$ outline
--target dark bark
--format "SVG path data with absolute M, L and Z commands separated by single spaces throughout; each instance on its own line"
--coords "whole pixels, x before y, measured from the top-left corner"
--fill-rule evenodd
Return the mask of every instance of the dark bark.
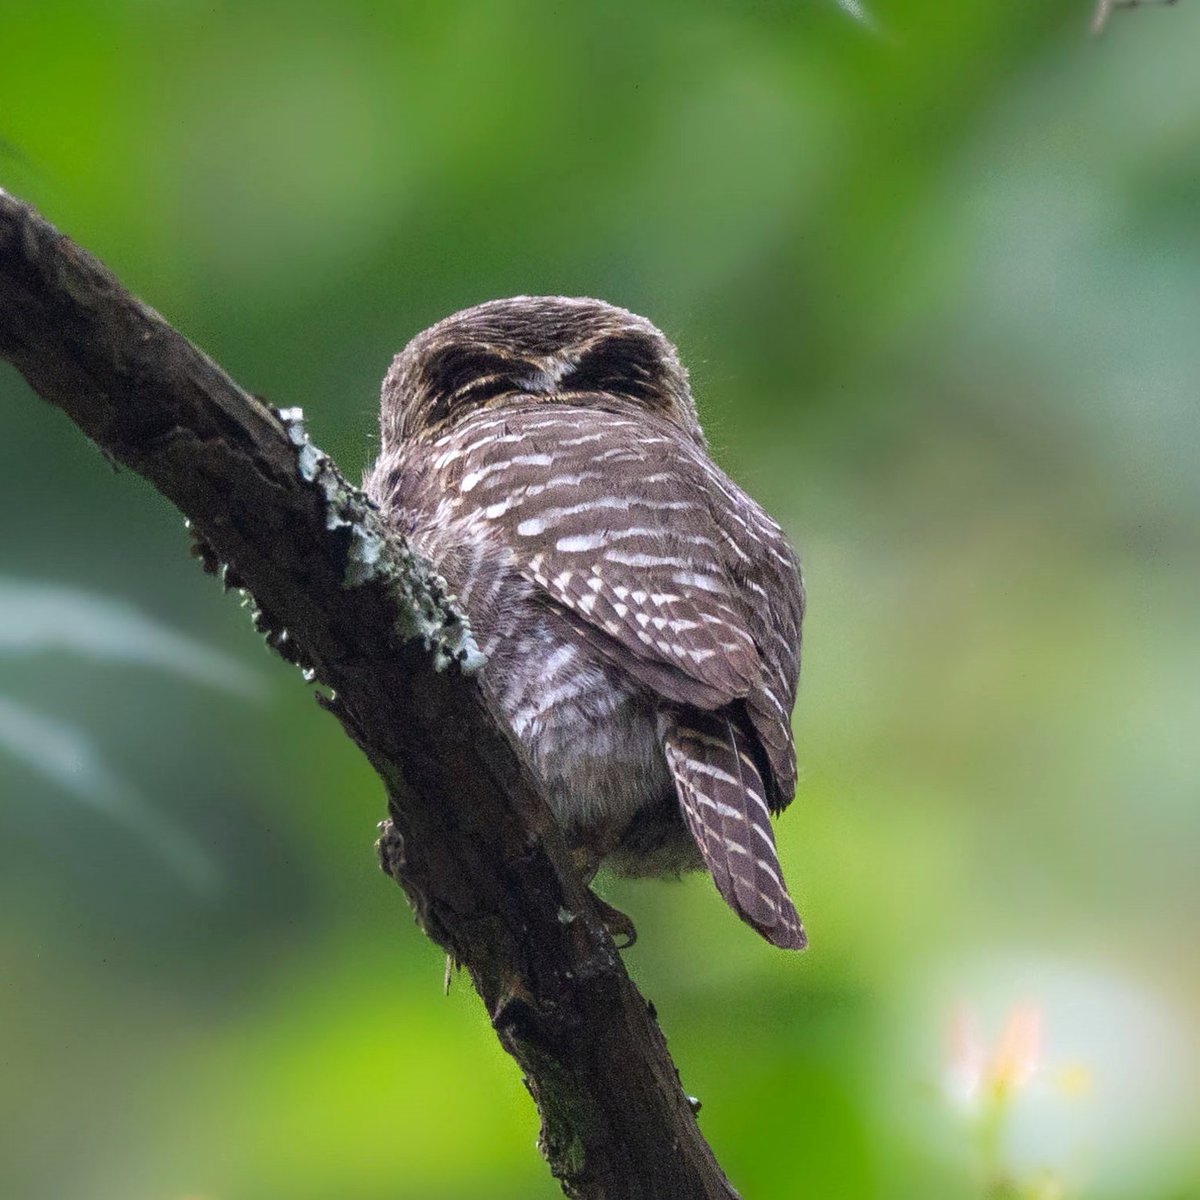
M 517 1060 L 542 1117 L 542 1149 L 568 1196 L 613 1200 L 735 1197 L 699 1130 L 651 1008 L 633 985 L 569 863 L 561 837 L 521 758 L 482 700 L 470 632 L 435 573 L 384 526 L 372 505 L 308 442 L 299 423 L 255 400 L 164 320 L 123 289 L 112 274 L 19 201 L 0 191 L 0 349 L 42 397 L 64 411 L 108 456 L 142 474 L 190 520 L 205 559 L 252 595 L 267 639 L 332 690 L 327 703 L 375 767 L 386 787 L 389 814 L 380 843 L 381 863 L 405 890 L 423 930 L 467 969 L 503 1046 Z

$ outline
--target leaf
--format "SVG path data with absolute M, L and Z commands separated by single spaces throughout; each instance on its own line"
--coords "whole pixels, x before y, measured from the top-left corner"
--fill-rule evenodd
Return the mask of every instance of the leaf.
M 253 698 L 263 695 L 262 680 L 236 660 L 175 631 L 123 603 L 76 589 L 31 583 L 0 576 L 0 654 L 29 654 L 53 650 L 64 650 L 96 659 L 125 662 L 163 670 L 204 685 Z
M 193 893 L 210 900 L 223 889 L 224 881 L 221 867 L 195 838 L 139 795 L 135 788 L 108 767 L 86 736 L 74 727 L 28 709 L 0 696 L 0 747 L 79 802 L 108 817 L 138 837 Z

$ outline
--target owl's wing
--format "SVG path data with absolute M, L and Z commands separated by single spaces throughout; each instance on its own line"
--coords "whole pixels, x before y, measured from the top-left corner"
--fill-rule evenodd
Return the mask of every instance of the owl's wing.
M 532 405 L 479 415 L 437 462 L 457 479 L 457 504 L 475 518 L 502 524 L 518 570 L 565 611 L 579 635 L 656 693 L 681 705 L 712 712 L 740 701 L 766 760 L 769 806 L 783 808 L 794 792 L 795 762 L 789 719 L 796 686 L 803 598 L 795 557 L 778 526 L 689 440 L 669 428 L 598 408 Z

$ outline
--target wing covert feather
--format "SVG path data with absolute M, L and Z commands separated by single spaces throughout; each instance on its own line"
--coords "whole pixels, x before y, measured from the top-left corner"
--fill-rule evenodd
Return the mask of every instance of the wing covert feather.
M 519 571 L 565 612 L 576 633 L 664 698 L 706 710 L 741 704 L 769 765 L 768 793 L 772 808 L 784 807 L 794 791 L 795 768 L 790 719 L 799 665 L 799 631 L 804 601 L 795 556 L 778 526 L 713 464 L 700 446 L 660 423 L 600 409 L 589 395 L 580 406 L 528 404 L 480 414 L 435 446 L 434 464 L 461 515 L 501 526 Z

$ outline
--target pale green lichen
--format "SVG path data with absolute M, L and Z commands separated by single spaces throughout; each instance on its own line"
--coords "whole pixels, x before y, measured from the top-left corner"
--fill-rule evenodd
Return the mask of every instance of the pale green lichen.
M 309 482 L 314 481 L 321 466 L 325 460 L 324 454 L 314 445 L 310 442 L 306 442 L 298 448 L 298 462 L 299 472 L 302 478 Z
M 327 456 L 312 443 L 305 427 L 303 409 L 298 406 L 284 409 L 277 409 L 276 413 L 283 425 L 290 442 L 297 448 L 297 460 L 299 475 L 307 482 L 314 482 L 321 467 L 327 460 Z
M 474 673 L 484 664 L 485 658 L 474 639 L 467 617 L 455 607 L 444 580 L 405 547 L 398 555 L 383 556 L 374 564 L 373 575 L 385 580 L 402 616 L 396 631 L 405 640 L 419 637 L 432 656 L 435 671 L 444 671 L 454 662 L 464 674 Z
M 367 582 L 374 577 L 386 543 L 382 536 L 366 529 L 360 524 L 352 524 L 348 523 L 350 532 L 350 543 L 347 553 L 347 563 L 344 575 L 344 586 L 351 588 Z
M 526 1081 L 535 1097 L 542 1120 L 539 1144 L 556 1177 L 568 1181 L 577 1180 L 584 1173 L 587 1157 L 587 1141 L 594 1128 L 593 1111 L 577 1083 L 558 1058 L 529 1042 L 522 1042 L 517 1051 L 517 1056 L 525 1071 Z
M 348 485 L 325 454 L 313 444 L 304 425 L 302 408 L 276 409 L 291 444 L 297 449 L 297 472 L 306 483 L 315 484 L 323 496 L 327 531 L 347 530 L 346 561 L 342 582 L 348 590 L 378 581 L 392 594 L 399 616 L 395 632 L 403 642 L 419 637 L 432 656 L 435 670 L 444 671 L 453 663 L 466 675 L 479 670 L 486 660 L 473 637 L 467 616 L 459 610 L 444 580 L 410 551 L 405 543 L 383 529 L 376 511 L 362 495 Z
M 586 1148 L 582 1138 L 574 1134 L 562 1148 L 560 1152 L 561 1176 L 568 1179 L 575 1179 L 582 1175 L 586 1161 Z

